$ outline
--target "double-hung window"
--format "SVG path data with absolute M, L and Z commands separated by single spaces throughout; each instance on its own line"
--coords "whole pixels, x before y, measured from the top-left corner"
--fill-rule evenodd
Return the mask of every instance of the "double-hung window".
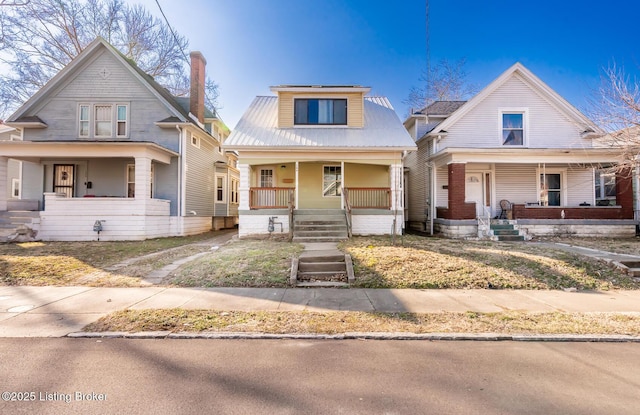
M 595 171 L 595 193 L 596 205 L 601 206 L 607 206 L 616 203 L 616 183 L 615 174 L 604 171 Z
M 540 175 L 540 201 L 543 206 L 561 206 L 562 178 L 560 173 L 544 173 Z
M 294 121 L 295 125 L 347 125 L 347 99 L 295 99 Z
M 112 105 L 95 105 L 94 108 L 95 114 L 94 112 L 95 127 L 94 131 L 96 137 L 112 137 Z
M 524 145 L 524 113 L 502 113 L 502 145 L 507 146 L 520 146 Z
M 89 117 L 90 105 L 80 105 L 79 112 L 79 137 L 88 137 L 90 134 L 90 124 Z

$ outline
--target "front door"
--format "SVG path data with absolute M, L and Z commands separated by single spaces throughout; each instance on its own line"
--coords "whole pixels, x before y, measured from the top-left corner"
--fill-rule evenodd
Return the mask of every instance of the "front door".
M 65 194 L 68 198 L 74 197 L 74 165 L 70 165 L 54 164 L 54 176 L 53 191 L 57 193 L 61 193 Z
M 478 218 L 484 216 L 484 186 L 483 173 L 466 173 L 465 184 L 465 202 L 475 202 L 476 206 L 476 214 Z

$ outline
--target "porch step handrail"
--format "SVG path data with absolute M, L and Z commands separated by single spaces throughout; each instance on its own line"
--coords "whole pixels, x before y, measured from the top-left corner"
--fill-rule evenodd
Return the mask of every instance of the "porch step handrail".
M 345 215 L 347 227 L 347 234 L 350 239 L 352 236 L 352 215 L 351 210 L 352 208 L 349 199 L 349 189 L 347 188 L 343 188 L 344 199 L 345 203 Z
M 391 209 L 391 189 L 386 187 L 349 187 L 347 188 L 343 188 L 344 191 L 349 193 L 350 204 L 353 209 Z

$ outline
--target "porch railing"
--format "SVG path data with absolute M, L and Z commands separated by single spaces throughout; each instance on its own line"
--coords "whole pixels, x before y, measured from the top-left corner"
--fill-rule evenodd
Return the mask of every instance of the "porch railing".
M 349 189 L 347 188 L 343 188 L 344 199 L 345 203 L 345 214 L 347 226 L 348 237 L 350 238 L 353 236 L 352 233 L 352 214 L 351 212 L 352 208 L 350 203 L 349 194 Z
M 344 189 L 348 195 L 348 197 L 351 208 L 358 209 L 391 209 L 391 188 L 359 187 L 350 187 Z
M 283 187 L 250 187 L 250 209 L 287 208 L 293 203 L 294 205 L 295 192 L 295 188 Z

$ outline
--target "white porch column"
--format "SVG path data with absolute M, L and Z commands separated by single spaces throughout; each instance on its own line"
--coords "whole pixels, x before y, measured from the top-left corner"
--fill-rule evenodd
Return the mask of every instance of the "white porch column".
M 391 199 L 391 210 L 402 210 L 403 208 L 402 204 L 403 194 L 403 190 L 401 184 L 402 177 L 403 171 L 402 163 L 396 163 L 389 166 L 390 179 Z
M 297 160 L 295 163 L 295 209 L 299 209 L 299 163 Z
M 151 159 L 146 157 L 135 157 L 135 199 L 151 199 Z
M 250 210 L 250 205 L 249 200 L 250 180 L 251 170 L 249 164 L 239 163 L 238 162 L 237 167 L 239 171 L 240 178 L 239 189 L 239 210 Z
M 341 171 L 340 169 L 341 175 L 341 184 L 342 188 L 344 188 L 345 180 L 345 176 L 344 161 L 341 161 Z M 341 207 L 342 209 L 346 209 L 344 195 L 344 191 L 341 190 Z
M 0 211 L 7 211 L 7 203 L 9 190 L 7 185 L 8 163 L 8 157 L 0 157 Z

